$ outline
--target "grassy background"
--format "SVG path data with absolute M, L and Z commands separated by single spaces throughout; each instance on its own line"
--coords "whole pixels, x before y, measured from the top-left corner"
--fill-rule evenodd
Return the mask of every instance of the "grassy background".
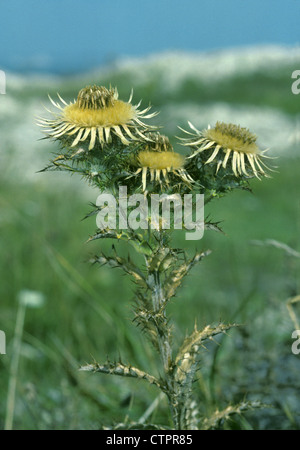
M 129 419 L 137 421 L 159 393 L 145 383 L 116 377 L 78 373 L 78 366 L 95 358 L 100 362 L 119 358 L 157 375 L 159 369 L 158 360 L 133 324 L 131 308 L 135 287 L 121 272 L 103 267 L 90 266 L 87 261 L 100 247 L 109 252 L 112 242 L 85 242 L 95 228 L 94 219 L 80 220 L 89 210 L 88 202 L 95 201 L 97 193 L 77 179 L 63 174 L 38 174 L 32 182 L 13 177 L 13 169 L 0 175 L 0 264 L 1 276 L 0 291 L 1 305 L 0 328 L 7 333 L 7 355 L 0 355 L 0 429 L 4 424 L 9 373 L 20 293 L 26 290 L 38 292 L 44 301 L 38 308 L 27 307 L 18 374 L 14 421 L 15 429 L 92 429 Z M 225 234 L 207 231 L 201 241 L 185 241 L 182 233 L 176 233 L 174 245 L 185 247 L 191 254 L 197 249 L 211 249 L 213 253 L 194 269 L 176 298 L 170 304 L 169 311 L 174 321 L 174 340 L 177 345 L 197 319 L 198 327 L 218 320 L 242 323 L 222 339 L 222 346 L 213 343 L 203 354 L 199 378 L 194 388 L 205 413 L 245 398 L 270 403 L 273 407 L 246 414 L 244 419 L 228 422 L 227 427 L 269 429 L 300 429 L 299 371 L 300 357 L 291 353 L 293 327 L 285 305 L 288 298 L 299 293 L 299 258 L 288 255 L 284 250 L 270 246 L 254 245 L 253 240 L 276 239 L 299 251 L 300 219 L 299 186 L 300 160 L 297 156 L 290 158 L 283 155 L 278 159 L 279 171 L 271 179 L 252 182 L 253 193 L 237 192 L 208 206 L 206 212 L 216 221 L 220 220 Z M 175 94 L 166 94 L 154 73 L 151 81 L 137 87 L 135 94 L 159 109 L 165 105 L 184 102 L 208 104 L 221 101 L 234 106 L 245 105 L 275 108 L 294 121 L 299 110 L 299 98 L 290 94 L 290 75 L 293 68 L 288 66 L 273 73 L 255 73 L 248 77 L 239 75 L 209 88 L 193 78 L 180 85 Z M 127 91 L 134 81 L 118 71 L 102 77 L 104 82 L 118 85 L 120 93 Z M 82 85 L 82 80 L 68 79 L 55 85 L 52 90 L 71 97 Z M 33 87 L 20 94 L 19 101 L 25 104 L 31 97 L 44 100 L 45 88 Z M 163 400 L 150 419 L 154 422 L 168 423 L 167 404 Z M 162 113 L 159 118 L 160 123 L 168 122 L 168 117 Z M 48 146 L 42 141 L 40 145 L 41 152 Z

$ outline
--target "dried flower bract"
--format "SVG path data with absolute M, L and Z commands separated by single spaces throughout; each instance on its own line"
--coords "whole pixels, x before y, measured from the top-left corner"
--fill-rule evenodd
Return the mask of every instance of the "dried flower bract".
M 209 128 L 202 131 L 197 130 L 189 121 L 189 125 L 193 132 L 183 131 L 191 136 L 182 140 L 184 145 L 189 146 L 196 149 L 189 158 L 193 158 L 200 153 L 205 152 L 210 152 L 209 156 L 205 162 L 207 164 L 217 161 L 217 165 L 216 172 L 218 172 L 221 166 L 226 169 L 228 161 L 230 160 L 232 171 L 236 177 L 244 175 L 247 177 L 255 175 L 258 179 L 260 175 L 267 176 L 268 166 L 264 163 L 263 159 L 269 157 L 265 155 L 267 150 L 261 151 L 256 143 L 257 137 L 247 129 L 237 125 L 229 123 L 217 122 L 214 128 Z
M 168 173 L 172 173 L 181 178 L 181 180 L 188 184 L 193 181 L 184 168 L 186 157 L 173 151 L 173 148 L 166 136 L 152 133 L 151 136 L 153 142 L 148 143 L 143 151 L 140 151 L 137 156 L 137 164 L 139 167 L 135 173 L 135 175 L 142 173 L 142 178 L 143 190 L 146 191 L 147 181 L 147 174 L 150 173 L 150 182 L 156 181 L 162 184 L 161 176 L 162 174 L 164 182 L 168 185 L 169 181 L 168 177 Z
M 128 102 L 124 102 L 118 99 L 118 92 L 116 88 L 112 88 L 108 89 L 104 87 L 92 86 L 88 86 L 85 88 L 81 89 L 78 95 L 77 100 L 68 104 L 58 95 L 59 99 L 62 104 L 56 102 L 49 96 L 51 103 L 59 110 L 59 114 L 50 111 L 54 117 L 50 119 L 39 119 L 38 124 L 44 128 L 47 136 L 51 138 L 60 139 L 70 138 L 70 146 L 75 147 L 82 142 L 89 140 L 89 150 L 93 150 L 97 142 L 102 146 L 112 142 L 112 136 L 116 136 L 125 145 L 129 145 L 131 141 L 142 140 L 147 142 L 148 138 L 145 134 L 157 128 L 155 127 L 146 125 L 141 119 L 148 119 L 154 117 L 157 113 L 149 113 L 150 106 L 140 112 L 139 108 L 141 102 L 135 106 L 131 104 L 132 93 Z

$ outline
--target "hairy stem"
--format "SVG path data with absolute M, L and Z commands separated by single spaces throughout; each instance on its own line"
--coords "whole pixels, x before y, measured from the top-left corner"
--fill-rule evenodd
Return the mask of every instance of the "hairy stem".
M 164 372 L 164 380 L 165 392 L 167 396 L 172 417 L 174 424 L 174 428 L 178 430 L 185 429 L 183 418 L 184 414 L 182 414 L 181 402 L 178 402 L 178 384 L 175 379 L 174 372 L 174 363 L 172 355 L 171 336 L 171 329 L 169 325 L 166 313 L 166 306 L 167 300 L 164 294 L 163 283 L 159 269 L 154 270 L 150 270 L 148 265 L 148 278 L 147 283 L 151 288 L 151 295 L 154 321 L 153 322 L 156 333 L 157 345 L 161 360 Z
M 165 374 L 169 373 L 172 366 L 172 353 L 170 341 L 170 332 L 168 324 L 164 307 L 164 303 L 165 301 L 161 284 L 159 272 L 155 271 L 152 275 L 153 275 L 153 284 L 152 297 L 153 309 L 156 316 L 161 318 L 155 323 L 157 323 L 156 327 L 160 352 L 164 369 Z
M 159 272 L 155 271 L 149 275 L 150 280 L 149 280 L 152 287 L 152 304 L 154 315 L 157 316 L 158 320 L 154 322 L 156 330 L 157 342 L 164 371 L 165 386 L 170 408 L 174 423 L 175 429 L 179 428 L 177 417 L 178 417 L 178 413 L 174 404 L 174 393 L 172 371 L 172 352 L 170 340 L 170 330 L 167 321 L 165 309 L 163 308 L 165 299 L 164 298 Z

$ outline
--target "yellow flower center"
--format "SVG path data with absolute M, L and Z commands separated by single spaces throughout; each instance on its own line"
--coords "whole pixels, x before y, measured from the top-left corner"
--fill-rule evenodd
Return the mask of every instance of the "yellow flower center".
M 185 158 L 182 154 L 167 151 L 165 152 L 159 152 L 143 151 L 138 154 L 138 160 L 141 167 L 147 167 L 150 169 L 161 170 L 171 168 L 175 170 L 183 168 L 185 159 Z
M 214 128 L 203 131 L 203 135 L 209 140 L 214 141 L 224 149 L 229 149 L 240 152 L 245 153 L 258 154 L 258 147 L 256 143 L 256 136 L 250 132 L 247 128 L 243 128 L 237 125 L 232 124 L 228 124 L 217 122 Z
M 135 107 L 130 104 L 119 100 L 115 100 L 113 105 L 101 108 L 102 109 L 83 109 L 79 107 L 77 102 L 73 104 L 69 105 L 64 108 L 64 119 L 68 122 L 81 127 L 108 127 L 128 124 L 136 115 Z

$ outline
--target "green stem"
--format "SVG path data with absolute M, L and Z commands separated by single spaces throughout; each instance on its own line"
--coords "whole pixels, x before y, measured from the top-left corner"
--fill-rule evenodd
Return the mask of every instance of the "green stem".
M 164 306 L 165 300 L 159 272 L 155 271 L 150 274 L 150 285 L 152 285 L 152 305 L 154 313 L 159 319 L 155 323 L 158 347 L 164 371 L 165 391 L 168 398 L 169 405 L 175 429 L 177 430 L 184 429 L 180 419 L 182 415 L 177 401 L 177 385 L 173 373 L 173 364 L 172 351 L 170 339 L 170 332 Z
M 170 341 L 170 334 L 165 311 L 163 307 L 165 301 L 158 271 L 154 271 L 153 276 L 154 282 L 152 294 L 153 307 L 155 314 L 161 314 L 163 320 L 157 322 L 156 328 L 157 330 L 158 342 L 163 365 L 165 374 L 169 374 L 170 370 L 172 367 L 172 353 Z

